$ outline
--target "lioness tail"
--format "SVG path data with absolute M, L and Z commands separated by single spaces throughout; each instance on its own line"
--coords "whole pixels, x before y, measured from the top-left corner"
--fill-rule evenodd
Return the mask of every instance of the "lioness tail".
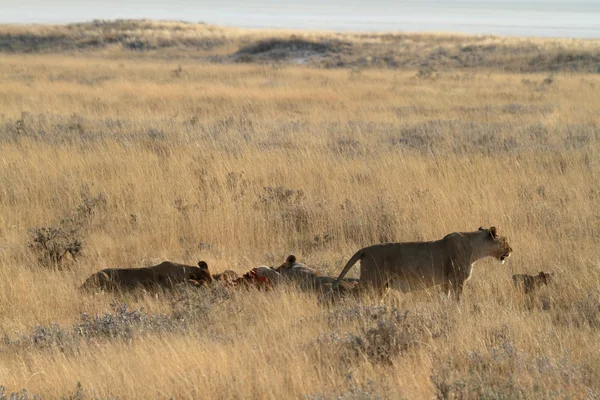
M 338 286 L 341 281 L 344 277 L 349 271 L 355 263 L 362 259 L 362 258 L 364 254 L 363 248 L 353 255 L 344 268 L 334 283 L 334 286 Z

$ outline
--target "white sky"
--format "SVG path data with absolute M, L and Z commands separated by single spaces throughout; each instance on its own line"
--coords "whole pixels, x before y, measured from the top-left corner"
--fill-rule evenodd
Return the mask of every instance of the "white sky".
M 0 0 L 0 23 L 58 23 L 83 22 L 96 19 L 139 18 L 198 21 L 222 25 L 248 27 L 308 28 L 335 30 L 402 31 L 433 31 L 506 34 L 513 35 L 586 37 L 600 37 L 600 0 L 478 0 L 314 0 L 297 1 L 259 0 L 244 0 L 198 1 L 174 0 L 167 1 L 147 0 L 96 1 L 86 0 Z

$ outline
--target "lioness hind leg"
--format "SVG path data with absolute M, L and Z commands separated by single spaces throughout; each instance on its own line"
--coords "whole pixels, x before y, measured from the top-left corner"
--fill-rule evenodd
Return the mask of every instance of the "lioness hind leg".
M 464 282 L 451 281 L 441 285 L 442 293 L 449 299 L 451 298 L 458 302 L 459 302 L 461 297 L 464 285 Z
M 378 295 L 380 304 L 384 304 L 384 303 L 386 299 L 390 294 L 391 289 L 387 284 L 385 287 L 379 290 Z
M 389 289 L 389 277 L 385 271 L 385 266 L 380 266 L 368 259 L 363 259 L 361 262 L 361 267 L 359 284 L 360 292 L 363 293 L 367 292 L 373 297 L 384 299 Z
M 450 298 L 452 295 L 452 285 L 449 283 L 445 283 L 447 284 L 442 284 L 441 287 L 442 293 L 448 298 Z

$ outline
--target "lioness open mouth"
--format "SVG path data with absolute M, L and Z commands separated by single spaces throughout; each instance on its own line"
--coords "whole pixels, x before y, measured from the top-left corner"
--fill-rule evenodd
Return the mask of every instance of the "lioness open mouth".
M 505 255 L 501 255 L 500 258 L 501 263 L 504 264 L 507 257 L 508 259 L 509 255 L 510 254 L 503 254 Z

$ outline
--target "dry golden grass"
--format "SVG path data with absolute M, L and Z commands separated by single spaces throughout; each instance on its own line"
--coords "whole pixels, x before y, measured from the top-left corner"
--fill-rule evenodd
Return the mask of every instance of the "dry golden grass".
M 90 394 L 128 398 L 373 398 L 453 398 L 581 398 L 600 395 L 599 200 L 600 100 L 598 75 L 526 75 L 479 72 L 438 73 L 434 78 L 412 71 L 358 71 L 239 65 L 210 65 L 174 60 L 107 60 L 85 57 L 4 55 L 0 62 L 0 333 L 7 335 L 0 345 L 0 382 L 13 392 L 24 388 L 52 399 L 73 391 L 78 380 Z M 76 289 L 91 272 L 109 266 L 141 266 L 165 259 L 189 263 L 206 260 L 214 273 L 228 268 L 243 272 L 260 264 L 277 265 L 289 254 L 333 276 L 357 248 L 382 241 L 435 240 L 450 232 L 473 230 L 494 224 L 509 237 L 514 253 L 505 266 L 488 259 L 477 264 L 460 305 L 441 299 L 436 290 L 388 297 L 384 313 L 365 298 L 362 305 L 350 300 L 328 309 L 317 304 L 316 296 L 287 287 L 269 292 L 237 292 L 221 298 L 212 292 L 114 297 L 110 294 L 84 295 Z M 193 315 L 185 329 L 134 329 L 126 339 L 93 339 L 53 346 L 30 340 L 37 323 L 65 333 L 80 322 L 80 314 L 109 313 L 115 300 L 175 319 L 177 298 L 191 296 L 184 315 Z M 38 255 L 31 247 L 31 228 L 64 226 L 74 222 L 84 246 L 82 254 L 56 270 L 39 264 Z M 511 286 L 511 273 L 555 271 L 558 283 L 539 292 L 531 311 Z M 369 351 L 343 336 L 348 333 L 364 339 L 377 322 L 368 314 L 380 311 L 381 334 L 392 332 L 388 360 L 369 359 Z M 202 303 L 205 317 L 189 310 Z M 392 313 L 409 311 L 399 323 Z

